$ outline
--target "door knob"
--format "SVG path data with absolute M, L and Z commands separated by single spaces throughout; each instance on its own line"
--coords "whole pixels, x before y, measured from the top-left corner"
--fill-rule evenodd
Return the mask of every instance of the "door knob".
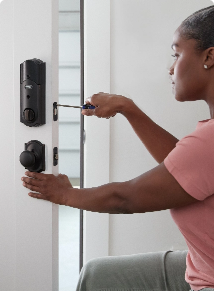
M 20 161 L 22 165 L 26 168 L 31 167 L 35 164 L 36 160 L 36 158 L 33 152 L 31 151 L 25 151 L 21 153 L 20 157 Z
M 20 163 L 27 169 L 32 172 L 40 172 L 45 171 L 45 145 L 40 142 L 36 140 L 32 140 L 27 143 L 25 143 L 25 151 L 22 152 L 20 156 Z

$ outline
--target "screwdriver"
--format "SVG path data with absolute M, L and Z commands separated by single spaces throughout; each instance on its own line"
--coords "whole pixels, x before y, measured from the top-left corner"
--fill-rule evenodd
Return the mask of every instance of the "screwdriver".
M 95 109 L 96 107 L 90 104 L 85 104 L 81 106 L 75 106 L 65 105 L 57 104 L 57 106 L 68 107 L 76 108 L 87 109 Z

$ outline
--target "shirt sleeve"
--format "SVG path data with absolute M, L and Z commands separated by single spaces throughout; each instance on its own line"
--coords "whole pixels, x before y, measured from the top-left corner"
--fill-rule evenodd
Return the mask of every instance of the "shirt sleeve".
M 198 200 L 203 200 L 214 193 L 214 124 L 211 126 L 204 126 L 200 129 L 196 130 L 191 134 L 185 137 L 178 142 L 175 147 L 164 160 L 164 163 L 167 169 L 178 182 L 183 189 L 189 194 L 193 197 Z

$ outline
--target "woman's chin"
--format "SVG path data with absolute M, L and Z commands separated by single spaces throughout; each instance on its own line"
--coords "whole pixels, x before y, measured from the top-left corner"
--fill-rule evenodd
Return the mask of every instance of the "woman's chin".
M 175 97 L 175 101 L 176 100 L 180 102 L 182 102 L 186 101 L 185 97 L 180 94 L 177 94 L 179 93 L 174 90 L 173 91 L 173 92 L 173 93 Z
M 183 99 L 180 95 L 176 95 L 175 93 L 175 99 L 180 102 L 184 102 L 187 101 L 184 97 Z

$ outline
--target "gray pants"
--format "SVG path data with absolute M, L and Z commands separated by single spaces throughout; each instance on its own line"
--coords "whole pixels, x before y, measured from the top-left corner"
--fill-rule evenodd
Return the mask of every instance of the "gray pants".
M 185 280 L 186 259 L 187 251 L 177 251 L 173 252 L 169 251 L 167 252 L 163 252 L 142 254 L 113 257 L 106 257 L 89 260 L 82 269 L 76 291 L 188 291 L 191 289 L 189 284 Z M 202 291 L 213 291 L 214 289 L 207 288 Z

